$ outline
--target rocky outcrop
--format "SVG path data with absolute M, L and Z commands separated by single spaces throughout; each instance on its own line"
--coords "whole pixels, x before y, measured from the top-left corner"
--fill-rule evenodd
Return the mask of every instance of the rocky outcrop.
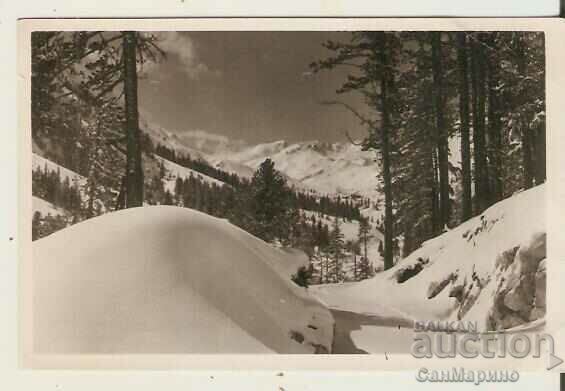
M 546 314 L 546 233 L 535 233 L 529 242 L 501 254 L 497 260 L 495 274 L 498 285 L 494 293 L 494 303 L 488 315 L 487 327 L 491 330 L 497 330 L 506 329 L 538 319 Z
M 418 258 L 416 263 L 407 266 L 396 271 L 394 275 L 397 282 L 402 283 L 406 281 L 415 276 L 423 270 L 425 265 L 429 264 L 429 259 L 423 259 L 424 258 Z
M 431 299 L 438 295 L 448 285 L 453 282 L 457 280 L 458 276 L 457 272 L 453 272 L 455 273 L 450 273 L 447 277 L 442 280 L 438 282 L 436 281 L 432 281 L 428 287 L 427 298 Z

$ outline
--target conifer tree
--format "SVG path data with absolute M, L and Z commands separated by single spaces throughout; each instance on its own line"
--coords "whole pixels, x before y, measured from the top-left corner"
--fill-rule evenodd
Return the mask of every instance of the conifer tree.
M 359 222 L 359 226 L 358 239 L 362 246 L 362 254 L 361 261 L 362 265 L 365 261 L 368 261 L 368 242 L 371 238 L 370 231 L 370 224 L 366 218 L 362 218 Z
M 333 223 L 332 229 L 330 234 L 329 251 L 331 255 L 332 259 L 332 278 L 334 282 L 339 282 L 342 277 L 341 275 L 342 273 L 341 266 L 343 258 L 343 252 L 345 243 L 344 240 L 344 236 L 341 230 L 340 222 L 338 217 L 336 216 Z
M 275 169 L 273 161 L 268 157 L 259 167 L 255 173 L 251 181 L 251 187 L 252 213 L 254 220 L 254 224 L 252 228 L 254 234 L 266 241 L 273 241 L 277 239 L 284 241 L 289 239 L 290 228 L 292 219 L 296 216 L 290 205 L 290 190 L 283 175 Z
M 355 92 L 360 93 L 364 98 L 374 117 L 366 117 L 350 106 L 341 102 L 326 102 L 340 104 L 352 112 L 367 127 L 368 135 L 363 142 L 363 150 L 378 150 L 378 156 L 381 163 L 381 175 L 383 182 L 383 186 L 385 210 L 384 224 L 385 248 L 385 269 L 391 268 L 393 264 L 393 217 L 392 166 L 394 119 L 396 90 L 395 85 L 395 62 L 400 44 L 396 33 L 384 32 L 355 32 L 349 43 L 328 41 L 324 46 L 335 53 L 333 57 L 311 64 L 311 68 L 316 72 L 326 69 L 332 69 L 340 66 L 351 67 L 358 71 L 348 75 L 347 80 L 337 93 Z
M 471 163 L 470 134 L 469 89 L 467 36 L 465 32 L 457 32 L 457 56 L 458 78 L 459 102 L 460 131 L 461 143 L 462 173 L 462 213 L 461 220 L 465 221 L 471 218 L 472 214 L 472 180 Z

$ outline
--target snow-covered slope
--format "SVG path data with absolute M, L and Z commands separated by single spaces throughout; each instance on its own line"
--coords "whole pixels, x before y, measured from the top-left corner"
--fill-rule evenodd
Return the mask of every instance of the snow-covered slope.
M 302 288 L 292 283 L 287 274 L 306 258 L 274 248 L 224 220 L 215 218 L 186 208 L 154 206 L 129 209 L 111 213 L 85 221 L 34 242 L 33 249 L 34 270 L 33 293 L 34 345 L 37 352 L 72 353 L 309 353 L 330 351 L 333 332 L 333 320 L 328 310 Z
M 382 270 L 383 266 L 383 262 L 381 254 L 379 252 L 379 243 L 383 241 L 383 235 L 375 226 L 375 224 L 370 224 L 369 239 L 367 245 L 367 256 L 371 264 L 378 270 Z M 340 228 L 344 236 L 344 240 L 355 242 L 359 240 L 359 222 L 355 220 L 349 221 L 340 218 Z M 306 221 L 310 221 L 311 216 L 315 216 L 316 220 L 321 222 L 331 228 L 334 222 L 334 217 L 306 210 L 301 210 L 302 214 L 307 217 Z M 342 268 L 346 274 L 346 278 L 353 279 L 353 273 L 354 261 L 351 253 L 342 260 Z M 369 215 L 369 211 L 365 211 Z
M 377 200 L 379 196 L 376 176 L 378 171 L 374 153 L 369 151 L 361 151 L 360 147 L 347 142 L 330 144 L 317 141 L 292 143 L 282 140 L 252 145 L 241 140 L 234 140 L 222 135 L 218 135 L 199 130 L 183 131 L 171 131 L 154 124 L 143 122 L 142 127 L 152 139 L 181 153 L 185 153 L 195 158 L 202 158 L 218 168 L 249 178 L 261 163 L 268 157 L 275 162 L 276 168 L 288 177 L 291 183 L 306 190 L 313 190 L 319 193 L 332 195 L 337 194 L 347 195 L 356 194 Z
M 311 287 L 315 294 L 331 307 L 362 313 L 393 316 L 425 321 L 441 319 L 475 321 L 482 330 L 505 329 L 542 318 L 545 312 L 545 209 L 544 196 L 545 186 L 541 185 L 497 203 L 478 216 L 450 231 L 425 243 L 417 250 L 390 269 L 371 279 L 362 282 Z
M 218 165 L 223 162 L 229 169 L 229 161 L 255 169 L 268 157 L 274 161 L 276 168 L 282 172 L 304 189 L 311 190 L 324 194 L 338 194 L 347 195 L 356 194 L 374 199 L 378 198 L 377 183 L 377 169 L 374 153 L 361 151 L 359 147 L 351 144 L 328 144 L 317 142 L 306 142 L 291 144 L 281 141 L 257 145 L 228 156 L 217 154 L 213 157 Z
M 244 164 L 235 162 L 230 160 L 221 160 L 215 163 L 215 167 L 221 170 L 226 172 L 235 174 L 241 178 L 251 179 L 255 173 L 254 169 Z
M 225 185 L 225 183 L 216 179 L 203 174 L 194 170 L 187 168 L 163 158 L 159 156 L 154 156 L 158 163 L 163 165 L 165 170 L 165 174 L 164 183 L 165 189 L 174 194 L 175 184 L 177 178 L 188 179 L 191 175 L 196 178 L 198 178 L 203 181 L 210 184 L 215 184 L 219 186 Z
M 51 215 L 52 216 L 65 215 L 66 211 L 53 205 L 53 204 L 38 197 L 32 196 L 32 207 L 33 213 L 38 212 L 43 216 Z
M 155 145 L 160 144 L 179 153 L 191 156 L 193 158 L 204 158 L 204 155 L 199 151 L 189 146 L 180 139 L 176 132 L 173 132 L 162 127 L 153 122 L 148 121 L 145 117 L 140 117 L 140 129 L 149 136 L 149 137 Z
M 81 185 L 85 183 L 85 178 L 79 174 L 75 172 L 57 164 L 33 152 L 32 157 L 32 169 L 34 170 L 38 168 L 45 170 L 59 172 L 61 180 L 68 178 L 71 184 Z
M 234 153 L 248 147 L 247 143 L 241 140 L 232 140 L 225 136 L 211 133 L 200 130 L 194 130 L 190 131 L 186 131 L 179 134 L 179 139 L 182 140 L 183 144 L 188 145 L 197 150 L 209 156 L 220 153 L 223 154 L 229 154 Z

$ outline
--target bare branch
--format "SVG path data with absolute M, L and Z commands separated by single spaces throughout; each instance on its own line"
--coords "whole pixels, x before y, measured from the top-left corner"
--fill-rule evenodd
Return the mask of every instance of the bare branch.
M 374 126 L 374 121 L 369 119 L 365 117 L 350 105 L 344 102 L 340 101 L 321 101 L 320 104 L 327 105 L 338 105 L 342 106 L 348 110 L 356 116 L 361 122 L 361 124 L 370 126 Z
M 362 146 L 363 144 L 363 142 L 355 142 L 350 135 L 348 131 L 345 131 L 345 134 L 348 140 L 352 145 L 357 146 Z

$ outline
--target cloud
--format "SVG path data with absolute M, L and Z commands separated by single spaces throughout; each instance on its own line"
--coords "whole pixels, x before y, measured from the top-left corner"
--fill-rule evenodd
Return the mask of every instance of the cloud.
M 180 63 L 183 72 L 184 72 L 192 79 L 198 79 L 204 76 L 220 76 L 221 72 L 217 70 L 213 70 L 200 60 L 198 56 L 196 47 L 191 37 L 187 33 L 171 32 L 159 32 L 155 34 L 158 40 L 157 44 L 164 50 L 169 57 L 176 57 Z

